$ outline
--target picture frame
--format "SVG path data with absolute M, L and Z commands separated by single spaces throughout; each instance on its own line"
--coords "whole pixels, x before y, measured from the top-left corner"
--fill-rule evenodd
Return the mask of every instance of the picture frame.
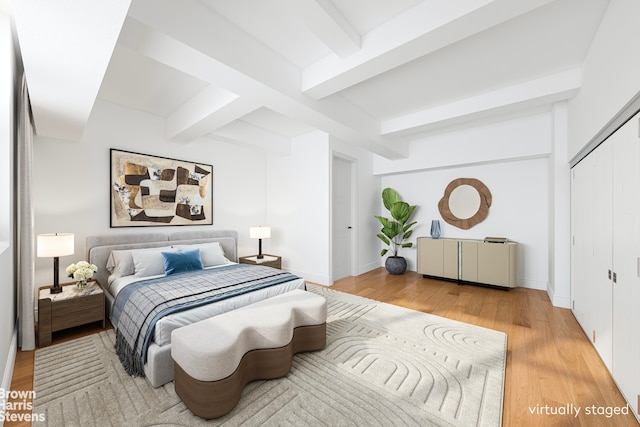
M 110 153 L 110 228 L 189 225 L 213 225 L 213 220 L 213 165 L 133 152 L 111 148 Z

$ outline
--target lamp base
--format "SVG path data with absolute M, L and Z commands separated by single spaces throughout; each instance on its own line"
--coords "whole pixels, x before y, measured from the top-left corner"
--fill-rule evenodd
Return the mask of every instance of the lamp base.
M 260 238 L 258 239 L 259 247 L 258 254 L 256 258 L 258 259 L 262 259 L 264 258 L 262 252 L 262 239 Z
M 53 286 L 50 290 L 51 295 L 52 294 L 57 294 L 62 292 L 62 288 L 59 283 L 59 256 L 58 258 L 57 256 L 53 258 Z

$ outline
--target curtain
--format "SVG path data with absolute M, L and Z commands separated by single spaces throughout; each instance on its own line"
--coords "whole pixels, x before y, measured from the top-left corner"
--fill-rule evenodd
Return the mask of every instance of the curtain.
M 35 296 L 34 284 L 35 266 L 35 250 L 34 221 L 32 187 L 33 130 L 30 105 L 26 80 L 23 74 L 18 113 L 17 124 L 16 162 L 15 167 L 16 186 L 14 198 L 17 209 L 16 217 L 17 227 L 16 243 L 17 273 L 17 283 L 18 344 L 23 351 L 35 349 L 35 323 L 34 318 Z

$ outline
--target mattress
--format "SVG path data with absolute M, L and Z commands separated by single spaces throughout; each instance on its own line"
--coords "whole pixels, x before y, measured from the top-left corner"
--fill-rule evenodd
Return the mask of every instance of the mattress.
M 305 280 L 301 278 L 292 281 L 251 292 L 200 307 L 181 312 L 171 314 L 160 319 L 156 324 L 153 334 L 153 340 L 157 345 L 162 346 L 170 343 L 171 336 L 171 332 L 177 328 L 221 314 L 270 297 L 296 289 L 305 289 Z M 127 286 L 135 282 L 163 276 L 162 275 L 145 277 L 125 276 L 115 280 L 109 285 L 109 291 L 114 297 L 123 289 Z M 219 266 L 209 268 L 219 268 Z

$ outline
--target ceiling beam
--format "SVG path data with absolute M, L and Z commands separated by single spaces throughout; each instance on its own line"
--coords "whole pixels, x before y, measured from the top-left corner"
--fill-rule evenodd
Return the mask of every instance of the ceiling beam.
M 184 104 L 176 111 L 166 118 L 166 134 L 168 139 L 179 142 L 190 142 L 206 133 L 214 131 L 234 121 L 239 119 L 261 107 L 261 105 L 246 97 L 242 97 L 212 85 L 201 91 Z
M 197 1 L 141 0 L 133 3 L 126 23 L 121 34 L 120 43 L 157 61 L 241 96 L 245 96 L 257 103 L 291 118 L 298 120 L 343 140 L 363 147 L 384 157 L 400 158 L 408 156 L 408 143 L 402 139 L 382 137 L 379 132 L 380 125 L 378 121 L 340 97 L 332 97 L 318 101 L 299 92 L 299 70 Z M 210 40 L 234 40 L 233 47 L 225 43 L 211 43 Z M 188 21 L 190 25 L 185 27 L 183 20 Z M 176 20 L 175 16 L 181 16 L 182 20 Z
M 205 81 L 217 79 L 225 83 L 229 80 L 232 85 L 241 89 L 245 83 L 252 83 L 247 89 L 239 90 L 218 84 L 239 95 L 244 92 L 253 93 L 257 90 L 264 94 L 263 88 L 273 88 L 284 93 L 299 90 L 300 73 L 298 68 L 255 39 L 197 0 L 136 0 L 131 7 L 128 15 L 153 30 L 163 34 L 165 38 L 176 40 L 173 47 L 186 46 L 192 51 L 220 64 L 216 69 L 222 75 L 209 75 Z M 191 67 L 192 71 L 200 74 L 197 65 Z M 178 56 L 181 52 L 173 51 L 169 53 Z M 151 38 L 153 31 L 145 30 Z
M 346 57 L 353 54 L 359 50 L 361 41 L 359 34 L 335 6 L 330 0 L 278 0 L 283 10 L 289 12 L 299 20 L 306 27 L 313 33 L 330 49 L 337 55 L 342 58 Z
M 241 120 L 237 120 L 207 135 L 207 138 L 243 145 L 254 149 L 258 149 L 264 152 L 285 156 L 290 154 L 291 146 L 291 139 L 246 122 Z
M 558 101 L 569 99 L 576 95 L 581 85 L 581 72 L 579 68 L 573 69 L 520 84 L 514 85 L 446 104 L 383 121 L 380 132 L 384 135 L 396 134 L 405 136 L 496 115 L 551 104 Z
M 79 142 L 94 104 L 128 10 L 132 0 L 113 0 L 102 2 L 79 0 L 21 0 L 13 2 L 16 26 L 32 107 L 35 128 L 38 135 Z
M 453 2 L 449 0 L 436 0 L 422 2 L 393 19 L 362 36 L 362 44 L 358 52 L 344 59 L 330 55 L 304 68 L 302 72 L 302 92 L 317 99 L 321 99 L 402 65 L 537 8 L 549 3 L 554 0 L 461 0 Z

